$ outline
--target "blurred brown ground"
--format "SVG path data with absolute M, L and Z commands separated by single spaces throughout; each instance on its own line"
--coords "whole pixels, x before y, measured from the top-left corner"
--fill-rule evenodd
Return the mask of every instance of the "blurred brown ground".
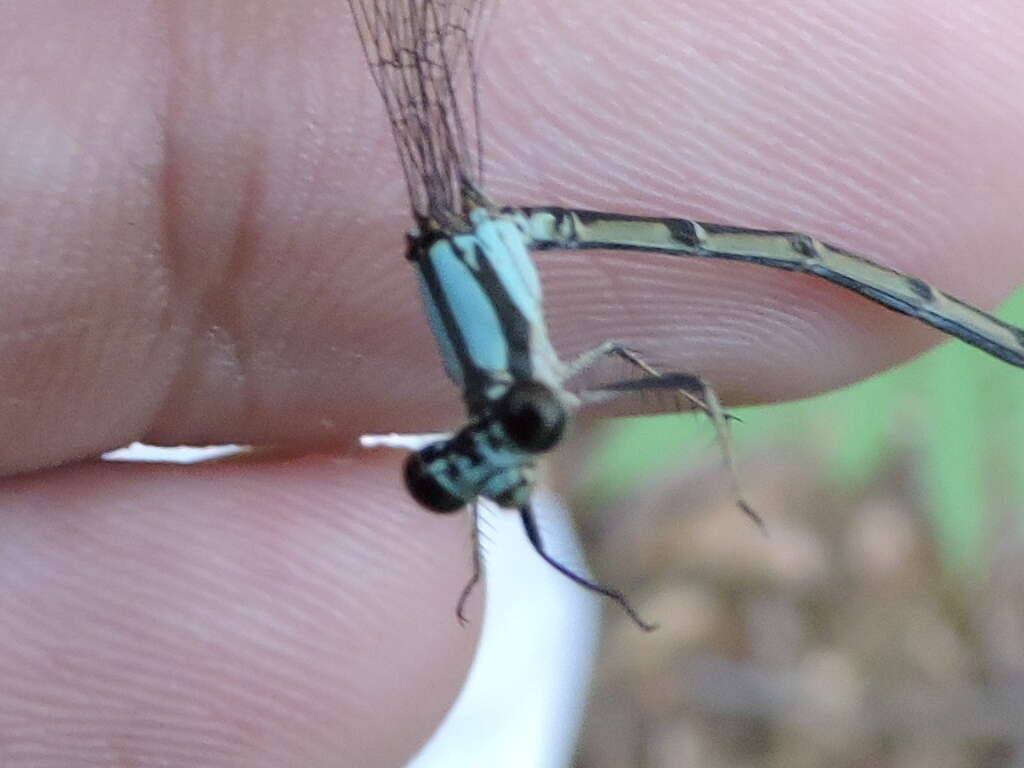
M 741 459 L 746 493 L 767 521 L 767 537 L 735 508 L 713 451 L 698 465 L 648 483 L 645 492 L 617 505 L 575 505 L 587 554 L 599 578 L 628 592 L 643 616 L 661 625 L 656 633 L 641 633 L 615 606 L 605 606 L 605 638 L 576 764 L 577 768 L 682 768 L 869 768 L 1024 768 L 1024 547 L 1011 519 L 989 544 L 983 576 L 953 575 L 941 562 L 921 498 L 913 486 L 914 456 L 897 456 L 857 492 L 839 490 L 822 480 L 827 474 L 809 447 L 789 443 L 765 446 Z

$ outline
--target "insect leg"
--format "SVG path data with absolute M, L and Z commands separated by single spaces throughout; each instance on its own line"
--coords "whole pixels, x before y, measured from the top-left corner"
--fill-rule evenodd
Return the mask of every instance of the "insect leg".
M 663 374 L 643 360 L 638 354 L 616 342 L 609 341 L 583 354 L 568 366 L 569 371 L 577 373 L 587 365 L 591 365 L 602 355 L 614 354 L 634 365 L 650 377 L 646 380 L 624 383 L 581 393 L 580 397 L 583 402 L 605 402 L 628 392 L 649 389 L 664 389 L 666 384 L 676 392 L 678 396 L 704 412 L 711 422 L 715 430 L 729 478 L 736 504 L 762 531 L 766 530 L 763 519 L 746 500 L 740 481 L 728 421 L 731 417 L 722 407 L 714 388 L 698 375 L 677 373 Z
M 549 565 L 581 587 L 615 601 L 641 629 L 648 632 L 656 629 L 657 625 L 648 623 L 643 620 L 622 593 L 614 589 L 589 580 L 571 570 L 556 560 L 545 550 L 537 524 L 531 506 L 522 507 L 519 511 L 528 539 L 535 550 Z
M 464 610 L 468 599 L 481 578 L 482 568 L 480 549 L 479 520 L 479 501 L 475 499 L 471 506 L 472 524 L 472 548 L 473 552 L 472 563 L 473 569 L 471 577 L 462 590 L 456 606 L 456 615 L 460 623 L 464 626 L 468 623 Z

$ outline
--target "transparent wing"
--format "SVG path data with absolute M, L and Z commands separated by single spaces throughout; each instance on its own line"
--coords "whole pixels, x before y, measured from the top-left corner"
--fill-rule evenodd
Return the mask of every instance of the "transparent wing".
M 414 213 L 422 221 L 431 221 L 450 231 L 464 226 L 463 213 L 467 199 L 477 199 L 481 178 L 482 151 L 478 115 L 474 43 L 487 0 L 349 0 L 369 69 L 383 99 L 394 134 Z M 469 94 L 469 120 L 460 108 L 458 93 Z

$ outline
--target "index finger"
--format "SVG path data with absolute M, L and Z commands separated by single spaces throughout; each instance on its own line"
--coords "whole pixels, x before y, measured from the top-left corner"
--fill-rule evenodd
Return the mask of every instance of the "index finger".
M 56 16 L 29 5 L 15 7 L 17 36 L 4 63 L 10 93 L 3 178 L 4 241 L 0 355 L 8 364 L 0 380 L 1 468 L 11 472 L 84 457 L 140 438 L 155 442 L 348 443 L 362 431 L 446 429 L 459 420 L 458 394 L 443 376 L 401 251 L 408 205 L 377 96 L 365 72 L 344 3 L 308 0 L 287 5 L 176 4 L 163 14 L 117 3 L 84 23 L 72 6 Z M 500 5 L 490 23 L 481 74 L 489 192 L 507 204 L 557 203 L 808 231 L 988 306 L 1024 277 L 1019 212 L 1024 156 L 1014 134 L 1024 115 L 1024 96 L 997 84 L 1018 81 L 1024 58 L 1006 54 L 1023 31 L 1010 3 L 952 11 L 943 3 L 905 0 L 883 6 L 774 3 L 743 9 L 709 3 L 535 2 Z M 763 269 L 660 258 L 546 254 L 539 258 L 553 340 L 565 357 L 610 336 L 628 342 L 672 369 L 698 371 L 732 402 L 795 397 L 845 383 L 918 351 L 937 336 L 831 286 Z

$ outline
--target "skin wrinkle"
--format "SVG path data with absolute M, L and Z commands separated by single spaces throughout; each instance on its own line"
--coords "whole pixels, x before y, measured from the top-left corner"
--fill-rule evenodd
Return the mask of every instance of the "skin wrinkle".
M 213 378 L 218 389 L 230 382 L 230 396 L 219 399 L 225 407 L 214 422 L 233 421 L 247 424 L 272 405 L 261 407 L 256 392 L 256 377 L 251 363 L 257 341 L 247 342 L 246 324 L 235 284 L 247 272 L 244 268 L 258 241 L 256 222 L 263 171 L 251 134 L 242 138 L 243 175 L 237 187 L 242 194 L 234 202 L 236 215 L 223 219 L 227 223 L 222 240 L 223 251 L 214 258 L 207 252 L 200 263 L 207 265 L 200 279 L 190 267 L 186 241 L 180 234 L 190 217 L 185 207 L 193 202 L 185 182 L 167 184 L 164 203 L 170 225 L 167 229 L 170 264 L 186 265 L 185 274 L 190 278 L 179 294 L 192 307 L 191 344 L 185 345 L 178 373 L 168 387 L 164 400 L 153 419 L 148 439 L 159 443 L 161 434 L 167 434 L 171 443 L 176 442 L 174 434 L 179 423 L 195 424 L 199 429 L 194 442 L 217 442 L 217 426 L 208 435 L 202 431 L 208 418 L 202 413 L 184 417 L 182 410 L 191 410 L 192 394 L 199 384 Z M 187 55 L 186 44 L 179 39 L 191 28 L 183 16 L 178 23 L 171 22 L 168 46 L 170 53 L 168 115 L 184 114 L 186 99 L 179 85 Z M 176 137 L 184 132 L 169 122 L 165 134 L 167 138 L 166 175 L 170 181 L 174 178 L 176 162 L 195 162 L 198 158 L 187 158 L 177 148 Z M 213 88 L 218 66 L 204 56 L 198 62 L 202 75 L 197 81 Z M 216 48 L 222 59 L 228 59 L 229 45 Z M 247 132 L 259 123 L 244 121 Z M 207 95 L 200 93 L 191 97 L 205 102 Z M 216 330 L 214 343 L 210 343 L 212 330 Z M 225 361 L 230 375 L 225 375 Z
M 158 117 L 162 126 L 161 137 L 159 198 L 160 222 L 160 239 L 167 269 L 169 299 L 161 328 L 168 328 L 174 325 L 172 317 L 180 299 L 187 292 L 181 287 L 176 287 L 179 270 L 175 269 L 183 251 L 178 235 L 182 227 L 179 217 L 180 209 L 173 203 L 180 197 L 178 190 L 182 188 L 183 182 L 179 180 L 179 167 L 176 161 L 180 155 L 171 127 L 171 116 L 177 112 L 181 55 L 179 50 L 181 44 L 177 42 L 176 28 L 172 21 L 174 17 L 172 6 L 174 0 L 164 0 L 160 7 L 167 31 L 164 48 L 167 65 L 164 80 L 164 97 L 163 114 Z
M 239 384 L 232 391 L 232 417 L 242 421 L 254 419 L 259 411 L 250 362 L 253 354 L 240 328 L 244 327 L 232 283 L 233 278 L 243 272 L 242 266 L 255 238 L 252 225 L 254 202 L 260 196 L 256 193 L 259 171 L 254 164 L 242 186 L 243 192 L 240 208 L 241 215 L 235 226 L 235 234 L 220 274 L 204 281 L 204 288 L 196 298 L 196 322 L 193 327 L 193 339 L 215 327 L 218 331 L 217 344 L 213 354 L 226 354 L 233 366 L 232 380 Z M 154 420 L 154 426 L 167 421 L 173 424 L 177 417 L 173 412 L 162 415 L 187 399 L 187 394 L 208 368 L 223 366 L 222 359 L 197 360 L 191 355 L 169 390 L 162 412 Z M 211 346 L 196 343 L 195 348 L 209 354 Z M 155 426 L 154 432 L 158 433 L 161 427 Z
M 176 273 L 166 261 L 167 250 L 161 222 L 164 215 L 161 191 L 163 183 L 162 170 L 168 167 L 165 154 L 165 136 L 161 126 L 166 126 L 168 117 L 166 79 L 142 76 L 139 87 L 151 98 L 139 107 L 140 125 L 154 132 L 144 134 L 145 148 L 138 157 L 132 156 L 116 172 L 114 193 L 110 195 L 111 202 L 117 199 L 117 185 L 125 187 L 132 181 L 152 193 L 152 205 L 158 223 L 152 238 L 140 234 L 137 245 L 123 256 L 129 263 L 127 269 L 121 269 L 118 261 L 111 264 L 111 283 L 130 273 L 141 304 L 159 308 L 146 332 L 139 334 L 138 370 L 171 370 L 176 366 L 167 359 L 172 346 L 168 341 L 184 331 L 176 321 L 176 303 L 171 280 Z M 97 308 L 96 314 L 115 330 L 101 338 L 101 354 L 117 361 L 123 340 L 132 341 L 133 328 L 118 327 L 117 315 L 124 311 L 113 303 L 106 308 Z M 137 430 L 139 423 L 150 424 L 160 401 L 160 391 L 166 391 L 167 378 L 153 376 L 150 410 L 143 414 L 118 414 L 123 425 L 119 428 L 117 419 L 111 421 L 114 435 Z M 110 207 L 117 221 L 121 221 L 128 232 L 134 230 L 147 219 L 149 196 L 145 194 L 141 202 L 132 197 Z M 156 34 L 142 34 L 141 38 L 156 71 L 167 71 L 164 39 Z M 108 139 L 105 143 L 115 146 L 124 128 L 123 122 L 105 113 L 95 117 Z M 133 89 L 121 94 L 115 107 L 115 114 L 127 111 L 135 93 Z M 121 29 L 115 38 L 118 46 L 130 44 L 135 36 L 131 29 Z M 110 382 L 96 381 L 99 392 L 110 387 Z M 159 30 L 162 25 L 153 25 L 149 32 Z M 83 253 L 83 263 L 89 259 L 88 253 Z M 105 84 L 97 82 L 96 87 L 101 90 Z

